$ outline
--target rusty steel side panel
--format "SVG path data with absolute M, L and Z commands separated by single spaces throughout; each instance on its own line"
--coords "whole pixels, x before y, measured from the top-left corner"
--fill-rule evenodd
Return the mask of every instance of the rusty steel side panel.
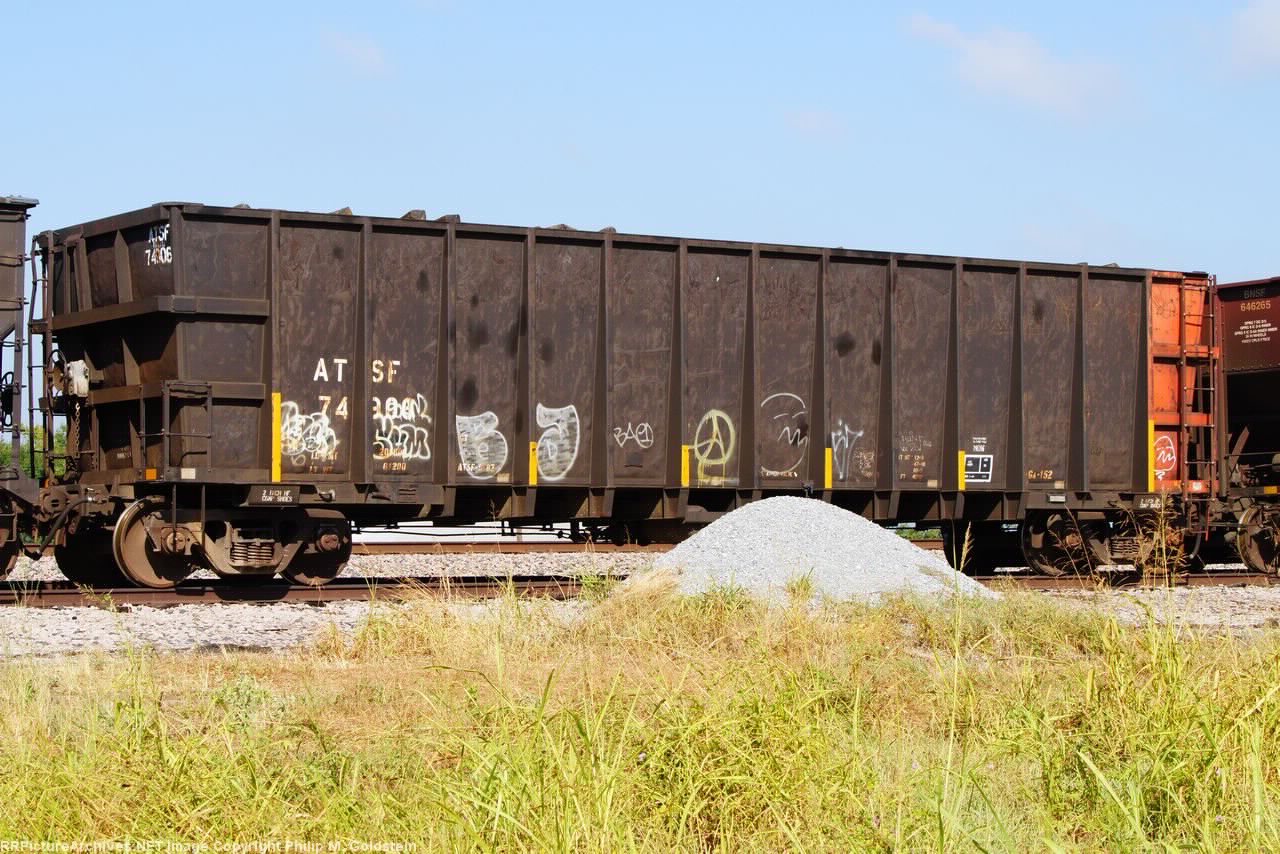
M 368 399 L 355 402 L 368 421 L 365 454 L 371 480 L 430 482 L 433 478 L 434 455 L 444 451 L 436 433 L 447 426 L 436 405 L 437 360 L 441 352 L 439 337 L 441 296 L 445 278 L 445 234 L 377 227 L 369 232 L 365 319 L 366 363 L 358 367 L 365 377 Z
M 117 262 L 115 246 L 118 235 L 113 233 L 103 235 L 98 235 L 87 238 L 85 242 L 87 254 L 90 285 L 91 307 L 97 308 L 120 303 L 117 275 Z
M 597 339 L 603 269 L 603 251 L 599 241 L 588 242 L 541 238 L 535 244 L 530 318 L 532 417 L 529 453 L 538 484 L 589 485 L 591 481 L 592 438 L 594 434 L 595 387 Z
M 889 271 L 888 260 L 831 257 L 824 294 L 826 350 L 826 403 L 827 423 L 824 427 L 832 456 L 832 485 L 836 488 L 873 489 L 877 480 L 877 446 L 881 436 L 879 422 L 885 304 Z
M 455 242 L 453 316 L 450 333 L 454 338 L 454 423 L 450 425 L 455 439 L 452 450 L 450 481 L 462 484 L 512 484 L 514 471 L 526 470 L 516 465 L 523 449 L 518 444 L 527 433 L 525 408 L 518 403 L 519 359 L 522 319 L 528 313 L 523 301 L 525 278 L 525 242 L 521 235 L 459 234 Z
M 965 266 L 961 275 L 958 292 L 957 358 L 958 362 L 958 449 L 965 453 L 966 469 L 965 490 L 1021 490 L 1021 471 L 1010 465 L 1009 407 L 1013 392 L 1014 345 L 1019 322 L 1015 312 L 1019 271 L 1015 269 Z
M 217 297 L 265 299 L 269 296 L 271 233 L 267 223 L 261 220 L 241 220 L 187 216 L 183 222 L 182 262 L 184 289 L 190 295 Z
M 328 482 L 371 519 L 385 503 L 405 515 L 419 497 L 437 515 L 561 518 L 632 512 L 677 517 L 686 503 L 713 512 L 767 492 L 812 490 L 870 517 L 910 519 L 1015 517 L 1043 491 L 1140 492 L 1146 451 L 1147 272 L 974 260 L 408 220 L 161 206 L 89 232 L 53 259 L 56 297 L 71 306 L 108 312 L 158 296 L 160 308 L 59 333 L 69 355 L 83 350 L 94 367 L 102 467 L 207 465 L 246 483 L 261 483 L 278 450 L 281 482 Z M 174 380 L 219 386 L 210 421 L 189 397 L 177 402 L 169 426 L 177 432 L 213 432 L 213 441 L 186 436 L 164 461 L 154 440 L 134 459 L 138 431 L 160 429 L 158 403 L 102 393 Z M 279 445 L 274 445 L 272 393 L 279 393 Z
M 1229 373 L 1280 368 L 1280 278 L 1220 286 L 1216 292 L 1222 332 L 1222 369 Z
M 814 333 L 822 268 L 821 258 L 760 254 L 754 299 L 755 337 L 755 413 L 755 483 L 765 488 L 794 488 L 814 481 L 815 473 L 810 471 L 810 436 L 814 432 L 811 411 L 814 359 Z M 816 480 L 821 483 L 822 473 L 818 471 Z
M 184 374 L 195 382 L 216 383 L 261 383 L 268 335 L 268 324 L 261 320 L 255 322 L 206 319 L 184 324 L 182 331 L 187 368 Z M 189 417 L 182 425 L 182 431 L 192 435 L 184 441 L 194 457 L 185 464 L 218 467 L 222 469 L 261 469 L 268 464 L 268 449 L 260 446 L 263 401 L 233 401 L 215 398 L 213 415 L 206 416 L 203 407 L 194 401 L 183 407 Z M 212 433 L 212 445 L 196 434 Z
M 0 310 L 0 340 L 9 336 L 20 321 L 20 301 L 25 293 L 26 251 L 26 225 L 29 209 L 37 205 L 36 200 L 3 195 L 0 199 L 0 301 L 4 302 Z
M 1025 279 L 1022 306 L 1022 422 L 1024 426 L 1023 445 L 1026 482 L 1031 489 L 1043 488 L 1062 489 L 1067 487 L 1072 433 L 1072 409 L 1080 358 L 1077 348 L 1079 274 L 1075 273 L 1029 272 Z
M 610 411 L 608 468 L 612 481 L 620 485 L 667 486 L 671 457 L 680 453 L 680 436 L 672 437 L 668 429 L 671 374 L 673 318 L 679 265 L 678 248 L 669 245 L 615 244 L 609 300 L 608 391 Z
M 744 426 L 744 362 L 751 255 L 747 252 L 689 248 L 686 258 L 686 272 L 682 297 L 684 373 L 685 385 L 683 390 L 684 444 L 689 445 L 689 487 L 737 487 L 742 481 L 741 463 Z
M 1139 381 L 1143 372 L 1142 323 L 1146 284 L 1143 279 L 1112 277 L 1092 272 L 1084 284 L 1084 429 L 1087 435 L 1087 490 L 1146 490 L 1146 483 L 1134 484 L 1135 456 L 1145 458 L 1146 432 L 1137 432 L 1138 416 L 1146 410 L 1142 404 Z
M 266 469 L 270 462 L 270 450 L 262 440 L 269 422 L 270 399 L 266 395 L 270 332 L 269 318 L 225 318 L 201 316 L 180 326 L 182 379 L 202 383 L 259 384 L 264 394 L 250 399 L 213 398 L 211 411 L 205 410 L 205 401 L 194 398 L 177 402 L 182 418 L 175 423 L 179 431 L 188 435 L 173 444 L 182 451 L 170 464 L 218 469 Z M 182 236 L 181 247 L 168 240 L 178 266 L 175 285 L 186 297 L 251 299 L 265 302 L 271 297 L 271 228 L 261 217 L 253 220 L 186 215 L 174 220 Z M 151 249 L 152 258 L 163 254 Z
M 899 263 L 893 287 L 894 359 L 893 417 L 893 486 L 900 489 L 939 489 L 943 476 L 945 390 L 948 383 L 948 352 L 951 330 L 949 307 L 954 273 L 952 268 L 932 265 Z
M 276 369 L 274 391 L 280 394 L 281 471 L 289 479 L 345 479 L 362 452 L 352 450 L 352 420 L 357 373 L 363 370 L 356 357 L 356 301 L 360 281 L 360 228 L 285 222 L 280 226 L 276 346 Z

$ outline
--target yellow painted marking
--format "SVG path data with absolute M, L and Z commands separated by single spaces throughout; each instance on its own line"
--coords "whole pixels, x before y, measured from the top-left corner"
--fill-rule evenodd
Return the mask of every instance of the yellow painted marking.
M 1154 420 L 1148 419 L 1148 439 L 1147 443 L 1148 457 L 1148 492 L 1155 492 L 1156 484 L 1155 467 L 1155 453 L 1154 449 L 1155 435 L 1155 431 Z
M 1263 486 L 1263 494 L 1275 494 L 1280 493 L 1280 487 L 1274 486 Z
M 273 392 L 271 396 L 272 407 L 271 430 L 271 482 L 279 482 L 281 478 L 281 411 L 282 397 L 280 392 Z
M 961 449 L 958 453 L 958 489 L 962 491 L 966 488 L 966 465 L 965 467 L 966 452 Z
M 824 488 L 830 490 L 833 485 L 833 449 L 830 447 L 825 448 L 824 463 Z
M 537 443 L 532 441 L 529 444 L 529 485 L 537 486 L 538 473 L 537 462 Z
M 153 480 L 157 479 L 157 468 L 146 468 L 144 471 L 144 480 Z
M 687 445 L 681 445 L 681 487 L 688 487 L 690 480 L 690 464 L 691 446 Z

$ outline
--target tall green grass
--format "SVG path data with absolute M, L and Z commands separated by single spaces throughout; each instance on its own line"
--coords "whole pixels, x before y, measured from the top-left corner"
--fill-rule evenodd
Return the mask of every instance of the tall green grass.
M 1209 636 L 1158 625 L 1128 626 L 1030 594 L 942 604 L 899 598 L 878 606 L 764 609 L 732 589 L 686 600 L 659 586 L 632 586 L 565 619 L 556 608 L 508 599 L 481 613 L 425 600 L 401 611 L 381 610 L 352 640 L 331 633 L 300 654 L 175 656 L 149 653 L 13 662 L 0 667 L 0 838 L 59 841 L 135 840 L 418 842 L 426 849 L 589 851 L 750 850 L 1275 850 L 1280 847 L 1276 742 L 1280 721 L 1280 668 L 1275 635 Z

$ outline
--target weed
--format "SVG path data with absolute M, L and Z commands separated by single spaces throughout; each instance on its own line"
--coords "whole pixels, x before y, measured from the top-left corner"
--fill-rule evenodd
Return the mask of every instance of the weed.
M 605 599 L 569 607 L 506 599 L 482 605 L 426 599 L 379 609 L 351 640 L 332 635 L 295 654 L 161 655 L 148 651 L 0 664 L 0 763 L 0 839 L 94 840 L 418 842 L 421 850 L 1019 850 L 1274 849 L 1280 845 L 1280 762 L 1271 748 L 1280 735 L 1280 633 L 1216 637 L 1153 622 L 1127 625 L 1036 595 L 1010 593 L 998 600 L 889 598 L 882 605 L 768 609 L 731 587 L 685 599 L 660 580 L 623 585 Z

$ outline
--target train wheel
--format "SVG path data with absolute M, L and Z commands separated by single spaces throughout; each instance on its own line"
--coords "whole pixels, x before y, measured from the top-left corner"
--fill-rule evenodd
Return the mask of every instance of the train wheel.
M 314 587 L 324 586 L 338 576 L 348 563 L 352 550 L 352 534 L 350 524 L 344 519 L 338 518 L 326 519 L 317 527 L 315 541 L 306 545 L 296 553 L 280 574 L 293 584 Z
M 76 584 L 99 588 L 131 586 L 132 582 L 124 576 L 114 562 L 110 532 L 96 530 L 69 536 L 65 544 L 54 547 L 54 556 L 59 569 L 66 578 Z
M 113 555 L 120 570 L 129 580 L 140 586 L 159 589 L 171 588 L 190 574 L 193 569 L 191 560 L 186 554 L 167 554 L 155 549 L 144 527 L 145 517 L 154 512 L 153 507 L 150 503 L 140 500 L 128 506 L 117 521 L 112 540 Z
M 1021 539 L 1023 555 L 1029 567 L 1037 573 L 1053 576 L 1091 574 L 1098 563 L 1106 562 L 1100 558 L 1106 553 L 1106 533 L 1104 523 L 1081 522 L 1067 511 L 1029 513 L 1021 526 Z
M 1280 569 L 1280 545 L 1277 541 L 1277 531 L 1266 519 L 1257 504 L 1248 508 L 1240 518 L 1237 540 L 1237 547 L 1241 560 L 1252 570 L 1259 573 L 1276 574 Z
M 346 555 L 310 552 L 297 554 L 290 562 L 287 568 L 280 573 L 291 584 L 314 587 L 319 587 L 327 584 L 339 575 L 346 565 L 350 554 L 349 549 Z

